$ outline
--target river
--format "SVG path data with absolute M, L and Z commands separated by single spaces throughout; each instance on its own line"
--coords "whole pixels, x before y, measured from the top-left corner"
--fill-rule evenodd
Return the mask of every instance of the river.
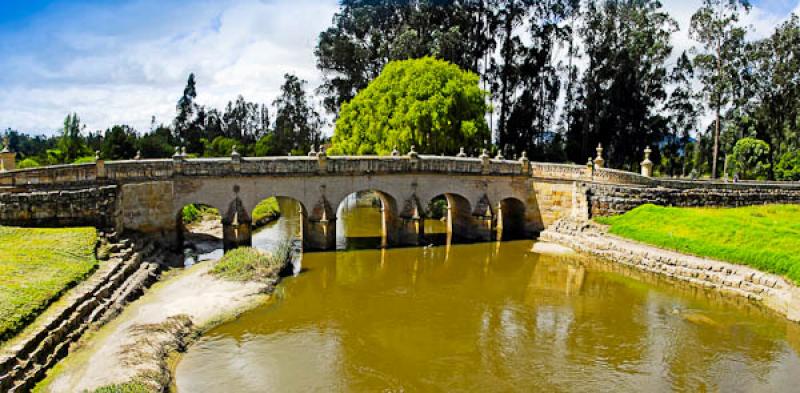
M 800 326 L 748 301 L 574 254 L 561 255 L 532 252 L 533 241 L 374 250 L 346 250 L 301 255 L 299 274 L 282 281 L 270 302 L 208 332 L 188 349 L 176 367 L 174 386 L 180 392 L 443 391 L 796 391 L 800 382 Z M 379 238 L 378 208 L 352 205 L 340 212 L 341 226 L 358 239 L 339 238 L 340 249 L 363 243 L 364 238 Z M 255 234 L 254 245 L 266 248 L 299 227 L 296 213 L 282 200 L 283 217 Z M 375 232 L 364 231 L 371 224 Z

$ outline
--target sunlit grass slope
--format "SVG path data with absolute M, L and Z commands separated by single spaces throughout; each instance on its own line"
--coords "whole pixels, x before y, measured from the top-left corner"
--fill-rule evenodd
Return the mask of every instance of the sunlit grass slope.
M 750 266 L 760 270 L 785 276 L 800 285 L 800 205 L 765 205 L 735 208 L 680 208 L 643 205 L 625 214 L 612 217 L 598 217 L 595 221 L 610 225 L 610 233 L 664 248 Z
M 94 247 L 96 240 L 95 228 L 60 228 L 54 229 L 0 227 L 0 342 L 7 339 L 21 328 L 64 291 L 87 276 L 97 264 L 94 254 Z

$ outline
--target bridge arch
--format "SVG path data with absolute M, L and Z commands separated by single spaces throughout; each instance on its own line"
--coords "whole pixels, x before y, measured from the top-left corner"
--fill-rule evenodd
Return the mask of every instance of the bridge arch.
M 475 241 L 477 236 L 476 223 L 470 201 L 464 196 L 460 194 L 447 192 L 435 196 L 429 200 L 429 216 L 431 210 L 435 208 L 437 201 L 446 200 L 446 209 L 443 213 L 445 220 L 446 241 L 449 243 L 462 243 Z
M 362 243 L 354 245 L 358 248 L 376 246 L 382 248 L 399 245 L 398 229 L 398 202 L 393 196 L 380 190 L 370 189 L 352 192 L 345 196 L 336 204 L 337 230 L 337 249 L 349 248 L 351 245 L 347 242 Z M 363 221 L 378 220 L 379 233 L 374 233 L 375 227 L 371 227 Z M 357 223 L 367 230 L 359 232 L 355 229 Z M 378 240 L 372 245 L 371 239 Z
M 525 221 L 526 215 L 526 205 L 520 200 L 513 197 L 508 197 L 500 201 L 497 205 L 497 210 L 496 236 L 497 240 L 513 240 L 526 238 L 526 225 Z
M 184 252 L 187 240 L 191 238 L 191 248 L 195 248 L 194 251 L 199 252 L 210 251 L 214 248 L 218 248 L 223 244 L 222 219 L 219 208 L 210 204 L 201 202 L 188 203 L 179 207 L 175 213 L 175 227 L 176 251 Z M 196 228 L 200 223 L 204 215 L 212 215 L 219 216 L 214 220 L 205 220 L 206 227 L 202 228 Z M 205 250 L 205 248 L 197 249 L 197 244 L 204 245 L 208 245 L 209 250 Z

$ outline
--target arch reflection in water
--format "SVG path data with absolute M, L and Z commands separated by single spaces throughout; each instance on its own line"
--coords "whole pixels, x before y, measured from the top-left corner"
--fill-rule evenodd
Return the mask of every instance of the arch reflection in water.
M 191 347 L 176 369 L 178 391 L 298 391 L 321 390 L 350 391 L 402 390 L 415 391 L 478 391 L 565 390 L 599 391 L 794 390 L 799 369 L 800 328 L 742 299 L 728 298 L 693 286 L 671 283 L 659 277 L 576 256 L 550 256 L 531 253 L 529 241 L 429 247 L 304 254 L 305 273 L 282 283 L 273 302 L 215 329 Z

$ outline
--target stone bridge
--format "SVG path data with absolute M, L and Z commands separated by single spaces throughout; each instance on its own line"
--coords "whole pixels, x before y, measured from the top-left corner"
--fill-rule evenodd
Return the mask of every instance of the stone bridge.
M 697 182 L 656 179 L 634 173 L 605 168 L 600 165 L 575 165 L 529 162 L 526 158 L 511 160 L 485 155 L 477 158 L 418 155 L 413 151 L 407 155 L 386 156 L 330 157 L 322 153 L 301 157 L 242 157 L 237 154 L 224 158 L 191 159 L 179 154 L 171 159 L 113 161 L 6 171 L 0 173 L 0 224 L 26 226 L 93 225 L 152 234 L 174 243 L 181 241 L 181 209 L 192 202 L 217 207 L 222 215 L 224 239 L 227 248 L 250 243 L 251 213 L 259 202 L 271 196 L 290 198 L 300 203 L 303 220 L 303 244 L 306 251 L 335 249 L 337 208 L 348 195 L 361 191 L 373 191 L 380 197 L 382 204 L 383 245 L 387 247 L 419 245 L 424 235 L 424 219 L 430 202 L 439 196 L 447 200 L 447 231 L 454 241 L 468 242 L 515 238 L 530 238 L 561 217 L 570 216 L 586 219 L 594 215 L 621 213 L 643 203 L 685 206 L 734 206 L 761 203 L 800 203 L 800 183 L 745 183 Z

